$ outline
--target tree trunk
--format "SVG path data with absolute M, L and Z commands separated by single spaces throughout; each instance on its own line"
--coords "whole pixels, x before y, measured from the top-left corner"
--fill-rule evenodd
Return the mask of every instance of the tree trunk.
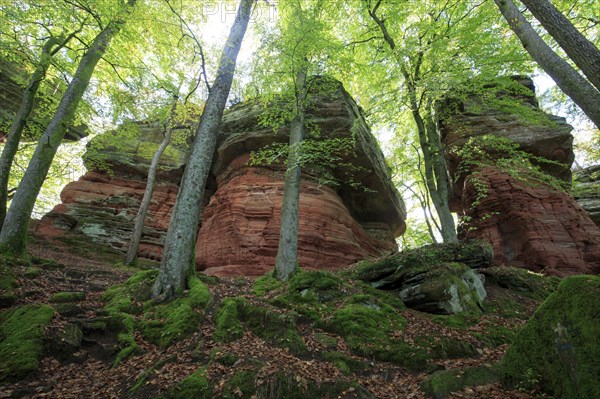
M 201 120 L 197 130 L 191 154 L 181 181 L 179 191 L 169 225 L 159 274 L 153 288 L 153 296 L 159 300 L 169 300 L 186 287 L 187 278 L 195 266 L 195 248 L 201 209 L 207 179 L 216 145 L 218 130 L 232 83 L 237 58 L 255 0 L 241 0 L 236 17 L 221 56 L 218 73 L 209 94 Z
M 561 90 L 573 100 L 593 122 L 600 129 L 600 92 L 596 89 L 572 67 L 555 53 L 539 36 L 511 0 L 494 0 L 509 25 L 530 55 L 550 77 L 554 80 Z
M 98 34 L 83 56 L 74 75 L 65 92 L 52 119 L 41 138 L 8 210 L 0 236 L 0 247 L 20 257 L 26 249 L 26 236 L 30 217 L 38 194 L 45 179 L 52 161 L 69 125 L 73 119 L 78 105 L 88 85 L 96 65 L 105 52 L 111 40 L 119 31 L 125 22 L 125 17 L 110 22 L 104 30 Z M 128 0 L 128 7 L 129 12 L 133 7 L 136 0 Z
M 280 225 L 280 235 L 275 265 L 275 277 L 281 281 L 288 281 L 298 268 L 297 252 L 298 245 L 299 203 L 299 197 L 301 181 L 301 168 L 300 164 L 301 146 L 304 136 L 304 121 L 305 117 L 304 104 L 306 97 L 306 67 L 301 67 L 297 74 L 295 93 L 295 114 L 290 127 L 289 154 L 285 178 Z
M 134 264 L 137 259 L 137 253 L 142 234 L 145 219 L 152 197 L 155 185 L 157 172 L 160 159 L 170 142 L 172 131 L 172 122 L 174 119 L 178 101 L 178 96 L 175 95 L 169 116 L 166 120 L 163 140 L 157 149 L 154 155 L 149 168 L 146 187 L 141 203 L 135 218 L 134 227 L 131 236 L 130 242 L 126 256 L 125 264 L 130 265 Z
M 411 111 L 417 127 L 420 145 L 422 150 L 425 169 L 425 180 L 426 186 L 440 220 L 442 237 L 444 242 L 457 242 L 457 237 L 454 219 L 448 205 L 448 191 L 449 187 L 447 169 L 440 139 L 436 126 L 428 121 L 427 126 L 420 112 L 420 105 L 418 100 L 416 83 L 420 77 L 419 71 L 422 61 L 423 53 L 418 53 L 414 68 L 414 73 L 411 77 L 403 61 L 398 60 L 405 80 L 404 84 L 408 93 Z M 393 53 L 396 47 L 395 43 L 385 25 L 385 21 L 379 18 L 376 13 L 381 2 L 378 2 L 373 10 L 368 10 L 369 14 L 381 30 L 385 40 Z
M 23 130 L 33 109 L 36 94 L 51 62 L 51 57 L 53 53 L 53 49 L 56 45 L 60 45 L 60 39 L 55 37 L 50 37 L 45 43 L 42 49 L 39 62 L 34 71 L 26 88 L 23 93 L 22 101 L 10 127 L 6 142 L 4 146 L 0 160 L 0 232 L 6 215 L 6 210 L 8 198 L 8 182 L 12 164 L 15 154 L 17 153 Z
M 529 10 L 561 47 L 575 64 L 580 68 L 583 73 L 596 88 L 600 91 L 600 50 L 574 27 L 570 20 L 563 15 L 554 5 L 547 0 L 521 0 Z

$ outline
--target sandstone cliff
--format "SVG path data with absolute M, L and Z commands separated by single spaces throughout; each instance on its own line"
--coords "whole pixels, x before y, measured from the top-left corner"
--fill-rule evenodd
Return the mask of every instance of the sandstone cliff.
M 383 255 L 397 249 L 395 238 L 404 231 L 405 212 L 403 203 L 393 185 L 381 151 L 364 120 L 357 105 L 341 86 L 337 85 L 332 93 L 313 93 L 314 105 L 310 107 L 308 120 L 321 132 L 320 138 L 355 137 L 355 152 L 343 160 L 359 167 L 351 176 L 358 186 L 325 184 L 308 167 L 303 176 L 300 201 L 299 262 L 302 267 L 310 269 L 338 269 L 366 257 Z M 197 267 L 210 274 L 225 275 L 259 275 L 273 267 L 278 242 L 280 209 L 283 192 L 283 170 L 281 165 L 248 166 L 249 153 L 273 142 L 287 142 L 289 132 L 285 127 L 276 131 L 259 123 L 259 117 L 264 110 L 258 103 L 237 104 L 226 112 L 206 189 L 206 201 L 197 243 Z M 70 233 L 85 234 L 95 241 L 107 243 L 120 250 L 125 250 L 136 212 L 143 193 L 149 160 L 162 135 L 160 124 L 134 123 L 137 133 L 119 136 L 120 145 L 91 146 L 85 161 L 89 171 L 79 180 L 68 185 L 61 194 L 62 202 L 38 224 L 37 233 L 53 236 Z M 188 154 L 185 146 L 171 145 L 162 160 L 158 183 L 143 233 L 139 256 L 160 260 L 163 242 L 181 176 Z M 346 172 L 343 166 L 331 165 L 328 172 L 344 181 Z M 191 129 L 190 125 L 179 129 Z
M 520 95 L 521 106 L 533 115 L 539 115 L 540 120 L 548 119 L 541 123 L 530 123 L 517 113 L 513 114 L 488 106 L 476 94 L 460 99 L 449 100 L 445 105 L 450 112 L 446 112 L 445 119 L 441 123 L 443 141 L 447 148 L 447 161 L 454 181 L 451 205 L 452 210 L 471 219 L 469 227 L 461 232 L 462 238 L 479 238 L 491 241 L 494 251 L 494 264 L 512 265 L 559 276 L 583 273 L 600 273 L 600 231 L 587 214 L 568 193 L 556 190 L 546 185 L 532 185 L 516 179 L 501 168 L 493 165 L 475 169 L 457 178 L 456 172 L 460 159 L 451 150 L 465 144 L 469 138 L 487 134 L 508 138 L 519 144 L 522 150 L 563 164 L 541 165 L 546 173 L 570 182 L 570 166 L 573 160 L 571 128 L 562 118 L 546 115 L 538 109 L 532 81 L 526 78 L 516 78 L 519 83 L 530 89 L 530 95 Z M 482 199 L 475 184 L 485 188 L 486 194 Z M 507 93 L 498 93 L 499 98 Z

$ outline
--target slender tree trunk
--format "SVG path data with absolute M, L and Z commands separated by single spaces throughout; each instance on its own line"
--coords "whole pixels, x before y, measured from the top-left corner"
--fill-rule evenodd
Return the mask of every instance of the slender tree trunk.
M 541 38 L 523 16 L 512 0 L 494 0 L 509 25 L 529 54 L 556 83 L 562 91 L 572 99 L 594 123 L 600 129 L 600 92 L 596 89 L 572 67 L 555 53 Z
M 280 225 L 280 235 L 275 265 L 275 277 L 281 281 L 288 281 L 292 275 L 296 272 L 298 265 L 297 255 L 298 243 L 299 205 L 299 197 L 301 182 L 301 168 L 300 164 L 301 146 L 304 136 L 304 122 L 305 118 L 304 103 L 306 96 L 306 67 L 301 67 L 297 74 L 295 93 L 295 115 L 290 127 L 289 154 L 285 178 Z
M 174 119 L 178 101 L 178 96 L 175 95 L 169 116 L 165 124 L 163 140 L 157 149 L 153 157 L 149 168 L 146 187 L 141 203 L 135 218 L 135 222 L 126 256 L 125 264 L 130 265 L 134 264 L 137 259 L 137 255 L 144 225 L 145 218 L 150 204 L 155 186 L 157 172 L 160 159 L 170 142 L 172 133 L 172 122 Z
M 600 50 L 580 32 L 574 27 L 570 20 L 563 15 L 549 0 L 521 0 L 529 10 L 548 32 L 557 42 L 575 64 L 580 68 L 583 73 L 596 88 L 600 91 Z
M 405 80 L 404 84 L 408 93 L 411 111 L 417 127 L 420 145 L 422 150 L 425 170 L 425 180 L 426 186 L 440 220 L 442 237 L 444 242 L 457 242 L 456 230 L 453 217 L 449 207 L 448 191 L 449 187 L 447 169 L 440 139 L 434 122 L 432 126 L 429 119 L 426 124 L 420 112 L 420 105 L 418 100 L 416 83 L 420 77 L 419 72 L 422 61 L 422 53 L 418 53 L 414 68 L 414 73 L 412 78 L 402 60 L 396 60 L 400 65 Z M 378 2 L 373 10 L 368 9 L 369 14 L 380 29 L 388 46 L 394 52 L 396 45 L 387 28 L 384 21 L 377 16 L 377 9 L 382 2 Z
M 6 214 L 6 210 L 8 198 L 8 184 L 12 163 L 17 152 L 18 148 L 24 128 L 34 107 L 34 102 L 37 92 L 51 62 L 54 47 L 60 44 L 61 38 L 50 37 L 45 43 L 42 49 L 39 62 L 34 71 L 27 86 L 24 91 L 22 101 L 10 127 L 6 142 L 3 148 L 2 154 L 0 158 L 0 229 L 1 231 Z
M 209 94 L 199 126 L 197 130 L 191 154 L 181 181 L 179 191 L 169 225 L 159 274 L 153 288 L 153 296 L 158 300 L 169 300 L 186 287 L 187 278 L 194 269 L 195 263 L 195 248 L 201 209 L 207 179 L 216 145 L 218 130 L 232 83 L 237 58 L 255 0 L 241 0 L 235 20 L 221 56 L 218 73 Z
M 96 65 L 106 50 L 111 40 L 119 31 L 125 22 L 125 17 L 110 22 L 104 30 L 98 34 L 83 56 L 73 77 L 65 92 L 51 121 L 45 131 L 38 144 L 26 171 L 8 210 L 0 236 L 0 245 L 5 250 L 19 256 L 23 254 L 26 248 L 26 235 L 30 217 L 38 194 L 45 179 L 55 154 L 65 135 L 68 125 L 72 122 L 78 105 L 88 85 Z M 128 12 L 132 9 L 137 0 L 128 0 Z

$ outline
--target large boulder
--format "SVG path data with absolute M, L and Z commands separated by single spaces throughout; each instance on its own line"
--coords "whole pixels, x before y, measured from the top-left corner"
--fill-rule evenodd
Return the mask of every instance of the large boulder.
M 547 184 L 535 182 L 516 176 L 515 171 L 500 166 L 501 162 L 473 165 L 467 171 L 459 167 L 462 160 L 457 150 L 465 145 L 470 139 L 487 135 L 508 139 L 516 143 L 521 151 L 552 161 L 538 163 L 544 174 L 570 183 L 570 166 L 574 158 L 572 147 L 571 127 L 561 118 L 546 114 L 538 108 L 532 81 L 528 78 L 514 77 L 518 87 L 506 91 L 505 86 L 484 85 L 485 92 L 447 100 L 442 107 L 440 126 L 449 170 L 453 180 L 451 209 L 460 214 L 467 223 L 458 233 L 462 239 L 482 239 L 490 242 L 494 250 L 494 265 L 511 265 L 558 276 L 600 272 L 600 231 L 587 214 L 570 195 Z M 507 155 L 492 148 L 485 148 L 490 159 L 500 159 Z
M 396 237 L 404 232 L 406 215 L 404 205 L 391 181 L 390 173 L 383 156 L 358 107 L 339 82 L 326 82 L 330 90 L 311 93 L 313 105 L 308 109 L 307 122 L 319 133 L 317 140 L 353 138 L 354 151 L 326 169 L 327 181 L 315 170 L 308 167 L 303 170 L 300 198 L 299 264 L 308 269 L 338 269 L 367 257 L 384 255 L 397 250 Z M 261 124 L 261 115 L 268 111 L 259 102 L 237 104 L 225 113 L 211 170 L 206 186 L 196 251 L 196 263 L 199 269 L 214 275 L 259 275 L 273 267 L 279 239 L 279 225 L 285 168 L 282 164 L 250 166 L 248 162 L 251 153 L 273 143 L 286 143 L 289 139 L 289 129 L 285 127 L 275 131 Z M 162 126 L 157 123 L 130 123 L 113 133 L 100 146 L 100 139 L 93 140 L 85 158 L 88 171 L 81 179 L 68 185 L 61 194 L 62 202 L 43 218 L 36 230 L 40 235 L 58 236 L 69 233 L 83 234 L 100 243 L 107 243 L 119 250 L 125 250 L 133 223 L 144 189 L 149 162 L 162 137 Z M 185 143 L 169 145 L 161 161 L 158 182 L 146 221 L 139 252 L 140 256 L 153 259 L 161 259 L 163 243 L 179 183 L 189 152 Z M 176 127 L 182 131 L 191 130 L 192 122 Z M 353 169 L 346 168 L 345 164 L 353 164 Z
M 470 268 L 489 266 L 492 258 L 491 248 L 485 243 L 479 242 L 427 245 L 415 250 L 406 251 L 374 261 L 364 261 L 357 267 L 356 274 L 359 279 L 369 283 L 375 288 L 396 291 L 405 304 L 409 307 L 420 311 L 439 314 L 453 314 L 465 312 L 479 313 L 484 299 L 487 295 L 483 283 L 483 277 Z
M 600 334 L 600 278 L 596 276 L 572 276 L 563 280 L 556 292 L 546 299 L 533 316 L 517 334 L 504 359 L 502 365 L 505 380 L 511 384 L 529 388 L 528 385 L 537 384 L 556 398 L 565 399 L 600 398 L 600 346 L 598 338 Z

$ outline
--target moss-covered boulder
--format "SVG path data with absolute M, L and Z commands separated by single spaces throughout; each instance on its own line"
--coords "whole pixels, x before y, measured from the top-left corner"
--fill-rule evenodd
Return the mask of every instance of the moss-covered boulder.
M 39 366 L 39 361 L 44 349 L 43 339 L 44 335 L 44 329 L 54 316 L 54 309 L 47 305 L 24 305 L 0 314 L 0 381 L 20 379 L 37 370 Z
M 534 381 L 557 398 L 565 399 L 588 398 L 600 398 L 600 312 L 600 276 L 573 276 L 563 280 L 556 291 L 540 306 L 534 315 L 517 334 L 502 363 L 503 374 L 507 383 L 517 386 L 524 386 Z
M 18 286 L 15 274 L 12 269 L 16 266 L 26 266 L 26 262 L 17 258 L 8 257 L 4 255 L 0 255 L 0 308 L 11 306 L 17 299 L 14 289 Z
M 464 312 L 480 312 L 483 301 L 487 294 L 483 285 L 482 278 L 467 265 L 453 260 L 459 260 L 472 264 L 483 265 L 488 263 L 490 254 L 489 247 L 478 242 L 463 244 L 432 245 L 390 256 L 374 262 L 364 262 L 358 266 L 356 272 L 359 279 L 369 283 L 375 288 L 397 291 L 403 302 L 409 307 L 420 311 L 439 314 L 454 314 Z

